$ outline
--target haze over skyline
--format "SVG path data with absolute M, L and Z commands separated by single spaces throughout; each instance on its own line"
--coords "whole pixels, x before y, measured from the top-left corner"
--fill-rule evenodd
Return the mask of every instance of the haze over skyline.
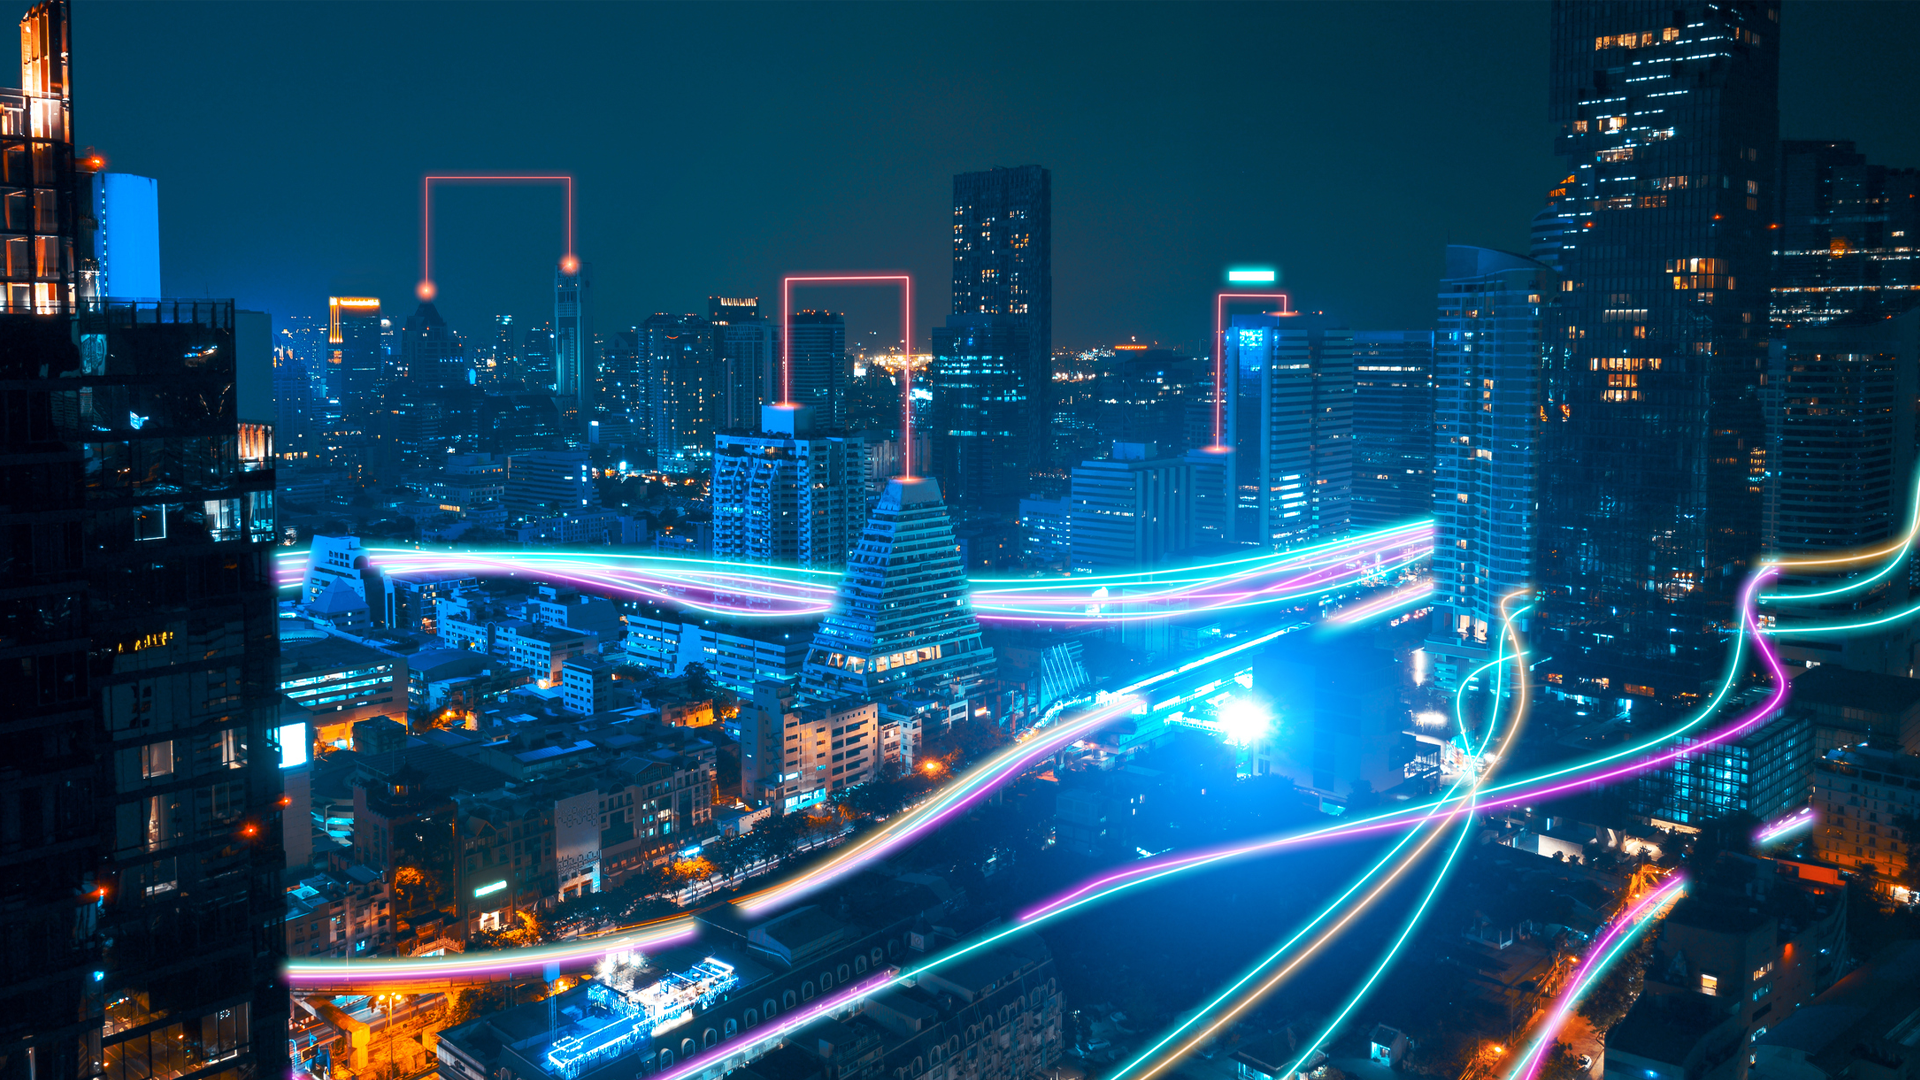
M 1329 309 L 1360 329 L 1429 326 L 1444 243 L 1461 242 L 1525 251 L 1528 223 L 1558 171 L 1544 115 L 1546 4 L 1181 6 L 1133 5 L 1090 18 L 1074 5 L 798 5 L 506 7 L 369 6 L 78 4 L 75 130 L 118 170 L 159 178 L 167 293 L 229 297 L 279 316 L 322 313 L 328 293 L 378 294 L 399 315 L 411 310 L 419 266 L 420 177 L 427 172 L 553 171 L 577 176 L 579 253 L 592 269 L 595 327 L 603 335 L 658 311 L 703 311 L 708 293 L 777 295 L 782 272 L 906 269 L 917 277 L 916 349 L 947 310 L 950 175 L 967 170 L 1037 162 L 1055 174 L 1055 344 L 1074 348 L 1136 336 L 1194 348 L 1207 333 L 1207 298 L 1229 263 L 1278 264 L 1301 307 Z M 1853 138 L 1874 161 L 1920 164 L 1920 135 L 1901 120 L 1920 78 L 1902 59 L 1920 20 L 1910 5 L 1826 5 L 1822 20 L 1783 8 L 1782 137 Z M 454 328 L 478 336 L 497 312 L 535 323 L 549 316 L 562 215 L 559 188 L 456 186 L 435 192 L 437 303 Z M 795 304 L 848 311 L 851 343 L 897 338 L 895 301 L 870 289 L 796 293 Z

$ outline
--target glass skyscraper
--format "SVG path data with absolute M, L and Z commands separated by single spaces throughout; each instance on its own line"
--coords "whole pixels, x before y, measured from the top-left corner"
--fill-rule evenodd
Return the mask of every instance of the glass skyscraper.
M 791 337 L 786 356 L 790 370 L 782 376 L 792 404 L 813 407 L 817 424 L 837 430 L 844 428 L 847 419 L 848 393 L 852 379 L 852 360 L 846 349 L 844 314 L 813 310 L 800 310 L 790 313 L 789 324 Z
M 1352 528 L 1368 530 L 1428 515 L 1433 491 L 1434 331 L 1359 331 L 1353 335 L 1354 363 Z
M 1691 702 L 1720 664 L 1736 594 L 1758 542 L 1766 459 L 1759 387 L 1765 367 L 1780 30 L 1776 5 L 1760 2 L 1562 2 L 1552 8 L 1550 116 L 1573 178 L 1568 195 L 1588 209 L 1576 246 L 1563 252 L 1562 294 L 1548 329 L 1538 570 L 1544 633 L 1535 636 L 1548 683 L 1570 693 Z
M 1429 437 L 1434 470 L 1430 509 L 1435 521 L 1433 566 L 1435 611 L 1428 647 L 1439 686 L 1454 689 L 1469 670 L 1490 658 L 1501 628 L 1500 598 L 1533 583 L 1537 514 L 1543 330 L 1546 307 L 1559 295 L 1557 278 L 1547 266 L 1528 258 L 1491 249 L 1456 245 L 1448 247 L 1435 336 L 1433 429 Z
M 938 478 L 952 505 L 969 512 L 1012 512 L 1027 492 L 1042 443 L 1036 442 L 1028 428 L 1032 415 L 1033 388 L 1026 375 L 1029 356 L 1028 330 L 1019 321 L 1000 315 L 956 315 L 932 330 L 932 360 L 924 381 L 933 398 L 927 413 L 932 463 L 915 463 L 924 471 Z
M 1282 550 L 1341 537 L 1349 532 L 1353 476 L 1354 332 L 1325 314 L 1236 314 L 1226 331 L 1225 364 L 1227 409 L 1225 439 L 1235 471 L 1232 535 L 1235 542 Z M 1196 486 L 1209 488 L 1210 482 L 1201 477 Z
M 1822 325 L 1856 311 L 1897 312 L 1920 304 L 1920 191 L 1920 170 L 1890 168 L 1869 163 L 1850 141 L 1792 140 L 1781 143 L 1772 289 L 1772 321 L 1776 330 Z
M 713 355 L 713 327 L 699 315 L 654 314 L 640 326 L 643 370 L 646 374 L 648 408 L 642 441 L 652 447 L 656 467 L 665 472 L 682 473 L 700 471 L 710 462 L 714 443 L 714 413 L 722 392 Z
M 1020 417 L 1016 429 L 1031 449 L 1021 465 L 1035 471 L 1060 464 L 1051 462 L 1052 384 L 1051 173 L 1038 164 L 957 174 L 953 183 L 953 264 L 951 314 L 955 316 L 1004 316 L 1023 333 L 1024 345 L 1016 370 L 1026 399 L 1008 404 Z M 961 496 L 949 488 L 947 496 L 958 504 Z

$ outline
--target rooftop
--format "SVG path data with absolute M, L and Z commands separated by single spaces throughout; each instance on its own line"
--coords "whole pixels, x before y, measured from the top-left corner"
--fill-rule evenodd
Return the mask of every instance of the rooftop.
M 1807 670 L 1791 681 L 1792 701 L 1797 704 L 1828 708 L 1850 708 L 1897 716 L 1920 706 L 1920 680 L 1849 669 L 1828 663 Z

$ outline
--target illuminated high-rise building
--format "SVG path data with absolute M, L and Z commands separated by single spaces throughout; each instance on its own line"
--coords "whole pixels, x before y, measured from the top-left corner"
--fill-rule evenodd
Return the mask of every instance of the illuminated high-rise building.
M 709 321 L 713 328 L 713 354 L 718 369 L 719 391 L 713 408 L 716 431 L 750 431 L 759 421 L 762 408 L 779 402 L 780 327 L 759 314 L 757 297 L 715 297 L 709 298 Z
M 1820 326 L 1859 311 L 1893 313 L 1920 305 L 1920 170 L 1891 168 L 1868 163 L 1850 141 L 1789 140 L 1781 142 L 1774 237 L 1771 321 L 1776 334 L 1795 327 Z
M 1760 382 L 1765 370 L 1781 23 L 1774 2 L 1562 2 L 1551 9 L 1550 119 L 1574 180 L 1568 193 L 1589 210 L 1574 248 L 1563 253 L 1562 303 L 1553 309 L 1545 382 L 1538 579 L 1542 599 L 1532 647 L 1552 660 L 1541 674 L 1562 693 L 1692 703 L 1721 667 L 1735 597 L 1758 544 L 1766 463 Z
M 230 300 L 112 301 L 71 295 L 67 251 L 85 250 L 70 212 L 36 224 L 58 262 L 30 280 L 9 278 L 0 331 L 0 409 L 15 421 L 0 428 L 1 621 L 7 640 L 0 774 L 0 1070 L 10 1078 L 285 1076 L 288 1072 L 280 767 L 306 757 L 304 726 L 282 733 L 278 678 L 271 427 L 237 418 L 235 313 Z M 34 7 L 23 21 L 23 94 L 0 90 L 6 125 L 30 111 L 43 134 L 8 136 L 0 169 L 12 170 L 35 138 L 48 208 L 78 201 L 65 106 L 67 6 L 55 0 Z
M 1813 558 L 1884 546 L 1901 534 L 1913 514 L 1916 420 L 1912 404 L 1920 395 L 1920 309 L 1892 317 L 1875 310 L 1853 313 L 1820 326 L 1796 328 L 1773 342 L 1765 391 L 1768 464 L 1762 538 L 1766 552 L 1787 557 Z M 1891 625 L 1875 633 L 1782 639 L 1779 650 L 1791 665 L 1836 664 L 1858 671 L 1907 676 L 1913 668 L 1912 630 Z M 1903 606 L 1913 591 L 1915 572 L 1910 563 L 1907 573 L 1887 575 L 1855 592 L 1833 598 L 1820 611 L 1821 621 L 1846 622 L 1857 612 L 1889 610 Z M 1811 591 L 1822 587 L 1826 574 L 1796 575 L 1788 571 L 1778 580 L 1783 591 Z
M 1338 320 L 1319 314 L 1270 313 L 1233 315 L 1225 344 L 1226 407 L 1224 440 L 1234 451 L 1233 542 L 1280 550 L 1342 537 L 1349 532 L 1353 477 L 1354 333 Z M 1197 476 L 1199 486 L 1210 489 L 1210 482 Z
M 1024 392 L 1021 400 L 1007 404 L 1021 419 L 1014 427 L 1032 448 L 1020 464 L 1031 469 L 1053 468 L 1050 429 L 1053 417 L 1051 309 L 1051 173 L 1037 164 L 956 174 L 953 183 L 951 314 L 958 317 L 1002 316 L 1020 331 L 1024 344 L 1013 370 Z M 958 504 L 965 500 L 949 489 L 947 496 Z
M 1012 513 L 1019 499 L 1030 493 L 1032 475 L 1043 460 L 1048 440 L 1029 430 L 1035 396 L 1048 397 L 1028 380 L 1030 353 L 1027 325 L 1002 315 L 955 315 L 932 331 L 932 359 L 923 381 L 933 397 L 927 414 L 932 462 L 915 464 L 938 480 L 953 505 L 969 512 Z
M 860 536 L 866 510 L 864 443 L 860 438 L 812 429 L 811 410 L 803 406 L 788 407 L 766 406 L 757 432 L 723 431 L 717 435 L 712 461 L 713 553 L 719 559 L 821 568 L 840 568 Z
M 799 310 L 789 316 L 791 341 L 785 350 L 790 371 L 784 375 L 792 404 L 812 407 L 819 425 L 836 429 L 844 428 L 847 417 L 847 396 L 852 377 L 852 359 L 846 348 L 845 323 L 843 314 L 814 310 Z
M 1545 265 L 1525 257 L 1486 248 L 1453 245 L 1446 248 L 1446 275 L 1440 284 L 1437 332 L 1434 336 L 1432 426 L 1428 436 L 1434 469 L 1429 510 L 1436 522 L 1433 564 L 1434 610 L 1428 647 L 1438 685 L 1455 689 L 1468 671 L 1491 657 L 1501 629 L 1500 598 L 1534 583 L 1544 329 L 1547 306 L 1560 295 L 1557 276 Z
M 96 289 L 98 295 L 117 298 L 149 299 L 161 296 L 159 228 L 157 181 L 148 177 L 99 171 L 86 174 L 89 184 L 89 208 L 93 221 L 93 247 L 98 275 Z
M 553 330 L 554 392 L 558 397 L 570 399 L 577 403 L 577 412 L 584 415 L 591 407 L 589 384 L 591 368 L 590 345 L 592 340 L 588 312 L 589 283 L 585 264 L 578 264 L 570 271 L 564 268 L 556 270 L 555 287 L 555 310 Z
M 711 325 L 699 315 L 652 314 L 640 327 L 647 410 L 641 442 L 652 445 L 655 468 L 672 473 L 699 472 L 710 462 L 714 444 L 714 410 L 723 392 L 713 354 L 714 339 Z
M 1356 332 L 1353 336 L 1354 359 L 1352 528 L 1368 530 L 1429 515 L 1431 507 L 1434 449 L 1432 434 L 1434 334 L 1432 330 Z
M 0 88 L 0 197 L 8 208 L 0 221 L 0 249 L 6 253 L 0 267 L 0 312 L 68 313 L 73 311 L 80 298 L 80 266 L 76 259 L 81 237 L 77 210 L 81 202 L 71 130 L 70 80 L 67 5 L 65 0 L 49 0 L 33 7 L 21 22 L 21 89 Z M 92 265 L 94 257 L 89 250 L 85 258 Z
M 871 514 L 848 561 L 833 609 L 817 629 L 798 686 L 801 701 L 829 704 L 851 698 L 871 702 L 889 693 L 914 689 L 956 700 L 972 697 L 996 669 L 993 650 L 985 644 L 970 604 L 966 573 L 938 483 L 929 477 L 890 480 Z

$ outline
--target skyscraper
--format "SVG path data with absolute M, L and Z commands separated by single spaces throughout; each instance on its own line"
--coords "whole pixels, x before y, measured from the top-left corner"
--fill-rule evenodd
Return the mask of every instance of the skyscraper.
M 88 174 L 90 213 L 94 222 L 94 252 L 98 275 L 96 290 L 100 296 L 153 299 L 161 296 L 157 182 L 152 178 L 100 171 Z
M 1434 449 L 1432 434 L 1434 332 L 1430 331 L 1355 332 L 1354 337 L 1353 469 L 1352 528 L 1368 530 L 1428 515 L 1431 508 Z
M 1543 263 L 1490 248 L 1448 246 L 1433 352 L 1434 398 L 1431 440 L 1434 470 L 1430 511 L 1435 520 L 1433 567 L 1435 612 L 1428 646 L 1438 685 L 1453 689 L 1469 670 L 1491 657 L 1501 628 L 1500 599 L 1508 593 L 1533 584 L 1537 517 L 1541 392 L 1546 306 L 1560 296 L 1557 277 Z
M 1004 316 L 1024 333 L 1024 350 L 1015 368 L 1025 399 L 1011 404 L 1022 420 L 1014 427 L 1027 442 L 1032 456 L 1020 464 L 1031 469 L 1051 465 L 1052 382 L 1051 173 L 1038 165 L 956 174 L 953 185 L 953 268 L 951 313 L 956 316 Z M 960 503 L 960 496 L 949 489 L 948 497 Z
M 718 369 L 718 388 L 713 406 L 716 431 L 749 431 L 759 423 L 762 408 L 779 402 L 780 327 L 759 314 L 757 298 L 717 297 L 709 298 L 709 320 L 713 328 L 713 353 Z
M 34 7 L 21 21 L 21 89 L 0 88 L 0 186 L 9 210 L 0 221 L 0 248 L 9 253 L 0 273 L 5 292 L 0 297 L 0 312 L 64 313 L 73 311 L 78 298 L 79 195 L 71 127 L 68 21 L 66 0 L 49 0 Z
M 656 467 L 665 472 L 682 473 L 699 471 L 710 462 L 714 443 L 714 410 L 722 390 L 713 356 L 714 339 L 711 325 L 699 315 L 654 314 L 640 327 L 649 408 L 644 441 L 652 445 Z
M 852 360 L 846 349 L 845 320 L 842 314 L 813 310 L 801 310 L 790 313 L 789 324 L 792 340 L 785 348 L 790 370 L 783 375 L 791 395 L 788 403 L 812 407 L 818 424 L 838 430 L 845 427 L 847 415 L 847 393 L 852 377 Z
M 933 461 L 918 466 L 937 479 L 952 505 L 967 511 L 1012 512 L 1029 489 L 1039 449 L 1046 442 L 1030 431 L 1035 390 L 1026 376 L 1030 354 L 1027 326 L 1005 315 L 956 315 L 932 330 L 932 360 L 924 381 L 932 397 L 927 415 Z
M 994 651 L 984 643 L 970 604 L 966 575 L 938 483 L 928 477 L 890 480 L 862 531 L 840 583 L 835 607 L 817 629 L 798 684 L 802 701 L 829 704 L 851 697 L 866 701 L 909 688 L 935 692 L 950 699 L 968 698 L 994 673 Z
M 1765 454 L 1759 383 L 1765 366 L 1772 183 L 1778 124 L 1779 9 L 1771 3 L 1563 3 L 1553 6 L 1550 115 L 1575 180 L 1570 192 L 1592 210 L 1564 264 L 1563 295 L 1549 330 L 1538 574 L 1545 634 L 1535 634 L 1535 648 L 1554 659 L 1544 674 L 1568 693 L 1691 701 L 1722 661 L 1722 629 L 1733 621 L 1732 602 L 1758 542 Z
M 866 510 L 864 444 L 858 437 L 813 431 L 808 407 L 765 406 L 758 432 L 723 431 L 716 436 L 711 489 L 714 557 L 722 559 L 821 568 L 842 567 L 860 534 Z
M 1882 546 L 1902 533 L 1913 512 L 1916 423 L 1912 404 L 1920 394 L 1920 309 L 1890 318 L 1875 312 L 1859 312 L 1820 326 L 1795 329 L 1773 344 L 1766 389 L 1768 428 L 1766 497 L 1762 539 L 1767 552 L 1804 557 Z M 1836 663 L 1849 668 L 1905 676 L 1912 670 L 1911 632 L 1890 626 L 1877 634 L 1782 640 L 1781 652 L 1791 664 Z M 1844 621 L 1846 612 L 1899 607 L 1911 592 L 1910 573 L 1891 575 L 1826 605 L 1823 620 Z M 1786 589 L 1809 590 L 1820 588 L 1822 575 L 1788 575 L 1780 583 Z
M 1349 532 L 1353 468 L 1354 347 L 1352 331 L 1328 315 L 1291 313 L 1235 315 L 1226 333 L 1226 440 L 1235 469 L 1234 541 L 1280 550 L 1344 536 Z
M 23 93 L 0 90 L 0 123 L 30 117 L 30 130 L 0 134 L 7 184 L 18 184 L 17 162 L 36 162 L 47 202 L 67 209 L 33 225 L 51 258 L 8 279 L 0 307 L 0 495 L 0 617 L 10 654 L 0 746 L 0 896 L 0 1063 L 9 1076 L 64 1079 L 107 1075 L 228 1077 L 286 1075 L 288 997 L 278 969 L 284 954 L 279 709 L 271 429 L 236 418 L 234 310 L 230 301 L 103 301 L 74 295 L 77 190 L 66 121 L 67 5 L 49 0 L 23 19 Z M 284 749 L 304 757 L 304 731 L 293 730 Z
M 1153 444 L 1116 443 L 1109 459 L 1086 461 L 1073 469 L 1068 499 L 1070 567 L 1074 573 L 1126 573 L 1154 567 L 1190 548 L 1195 543 L 1193 465 L 1182 457 L 1161 457 Z
M 583 415 L 591 409 L 589 385 L 591 332 L 588 314 L 588 291 L 587 267 L 576 262 L 570 270 L 564 266 L 555 272 L 555 310 L 553 335 L 554 391 L 557 397 L 572 399 L 577 413 Z
M 1856 311 L 1897 312 L 1920 304 L 1920 196 L 1920 171 L 1869 164 L 1850 141 L 1789 141 L 1780 144 L 1771 318 L 1776 334 L 1793 327 L 1822 325 Z

